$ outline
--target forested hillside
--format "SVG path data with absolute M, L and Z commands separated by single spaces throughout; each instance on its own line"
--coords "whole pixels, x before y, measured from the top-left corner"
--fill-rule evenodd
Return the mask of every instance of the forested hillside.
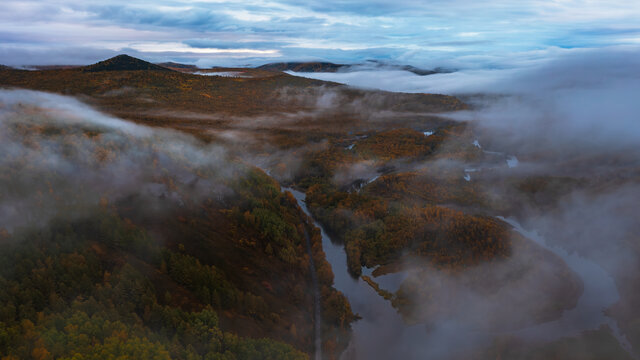
M 11 359 L 88 359 L 123 356 L 128 358 L 229 359 L 303 359 L 313 350 L 313 305 L 309 259 L 304 234 L 315 234 L 293 199 L 262 171 L 225 155 L 224 150 L 213 148 L 185 135 L 141 127 L 96 113 L 69 99 L 22 91 L 17 98 L 3 92 L 1 117 L 3 158 L 1 162 L 0 195 L 5 216 L 0 223 L 0 264 L 0 353 Z M 326 349 L 329 354 L 336 352 L 347 338 L 352 316 L 347 300 L 332 287 L 333 275 L 320 246 L 312 246 L 321 289 Z

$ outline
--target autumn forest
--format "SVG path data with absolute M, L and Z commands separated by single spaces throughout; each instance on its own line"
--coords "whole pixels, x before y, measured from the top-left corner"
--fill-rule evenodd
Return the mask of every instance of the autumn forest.
M 295 76 L 283 71 L 334 72 L 341 66 L 328 63 L 287 63 L 254 68 L 200 68 L 173 63 L 155 64 L 123 55 L 88 66 L 53 67 L 39 70 L 0 69 L 0 359 L 361 359 L 387 331 L 408 339 L 444 336 L 447 356 L 406 354 L 398 358 L 478 359 L 513 358 L 540 359 L 631 359 L 640 347 L 638 274 L 612 272 L 613 264 L 595 268 L 613 274 L 602 277 L 616 288 L 620 298 L 605 304 L 606 323 L 552 336 L 554 323 L 581 305 L 581 296 L 592 289 L 565 254 L 537 238 L 575 239 L 552 226 L 534 234 L 530 218 L 564 219 L 566 206 L 579 195 L 590 199 L 638 183 L 639 169 L 612 160 L 600 176 L 545 170 L 516 163 L 540 164 L 553 150 L 542 148 L 518 155 L 491 130 L 452 115 L 474 109 L 473 101 L 446 95 L 381 91 Z M 583 154 L 557 167 L 579 169 L 596 159 Z M 621 235 L 623 248 L 640 253 L 635 232 Z

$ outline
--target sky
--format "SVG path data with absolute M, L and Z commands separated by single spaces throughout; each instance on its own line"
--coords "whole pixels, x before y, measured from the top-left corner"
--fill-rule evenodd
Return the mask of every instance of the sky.
M 281 0 L 238 1 L 234 0 L 104 0 L 99 2 L 68 0 L 2 0 L 0 4 L 0 64 L 12 65 L 67 64 L 89 64 L 124 52 L 151 61 L 177 61 L 202 66 L 257 65 L 279 61 L 323 60 L 341 63 L 356 63 L 371 59 L 425 67 L 446 66 L 456 68 L 503 68 L 540 59 L 565 49 L 640 46 L 640 0 L 499 0 L 487 1 L 465 0 L 368 0 L 364 1 L 324 0 L 299 1 Z

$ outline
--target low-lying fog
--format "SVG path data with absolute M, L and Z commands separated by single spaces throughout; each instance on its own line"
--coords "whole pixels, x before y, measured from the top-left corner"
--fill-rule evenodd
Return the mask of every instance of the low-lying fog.
M 530 209 L 525 199 L 511 192 L 512 202 L 521 202 L 526 211 L 518 216 L 518 220 L 526 229 L 539 233 L 548 245 L 565 251 L 568 256 L 578 256 L 607 272 L 600 278 L 585 278 L 587 285 L 582 302 L 596 304 L 596 308 L 569 321 L 590 323 L 584 317 L 595 316 L 611 309 L 599 308 L 599 298 L 609 298 L 606 307 L 617 301 L 620 309 L 635 296 L 638 270 L 640 219 L 640 102 L 640 49 L 614 47 L 598 50 L 558 50 L 543 57 L 490 69 L 462 69 L 453 73 L 419 76 L 406 71 L 373 69 L 340 73 L 296 73 L 296 75 L 344 83 L 354 86 L 404 92 L 442 93 L 459 96 L 472 106 L 471 110 L 447 114 L 448 118 L 471 122 L 483 149 L 517 156 L 519 166 L 510 166 L 493 175 L 511 177 L 558 176 L 574 178 L 583 185 L 562 194 L 552 208 Z M 427 341 L 432 347 L 429 353 L 443 355 L 447 349 L 437 349 L 438 343 L 445 347 L 463 343 L 465 339 L 450 339 L 445 330 L 448 324 L 467 321 L 469 313 L 462 311 L 443 320 L 443 331 L 432 330 L 430 337 L 439 341 Z M 614 328 L 627 317 L 638 318 L 638 314 L 618 313 L 605 322 L 591 323 L 581 330 L 595 330 L 602 324 Z M 619 340 L 639 344 L 629 327 L 620 326 L 625 333 Z M 484 315 L 488 322 L 501 318 L 503 314 L 488 312 Z M 499 181 L 491 190 L 500 196 L 506 195 Z M 459 280 L 439 279 L 440 289 L 449 281 L 459 287 Z M 460 295 L 471 296 L 473 292 L 455 291 Z M 617 289 L 613 287 L 607 276 L 613 277 Z M 416 347 L 416 354 L 425 352 L 423 347 Z M 537 289 L 543 289 L 545 284 L 536 284 Z M 366 344 L 374 349 L 379 344 Z
M 519 151 L 551 146 L 558 149 L 600 152 L 614 150 L 638 151 L 637 141 L 640 136 L 640 123 L 637 116 L 640 111 L 640 102 L 637 98 L 640 88 L 640 48 L 607 48 L 595 50 L 573 50 L 559 51 L 539 60 L 506 64 L 493 69 L 474 69 L 424 76 L 420 76 L 407 71 L 375 69 L 341 73 L 297 73 L 295 75 L 339 82 L 358 87 L 405 92 L 418 92 L 456 95 L 475 106 L 475 110 L 452 115 L 455 119 L 475 121 L 480 128 L 501 133 L 489 140 L 517 147 Z
M 175 131 L 145 127 L 101 113 L 71 97 L 26 90 L 0 90 L 0 220 L 0 228 L 12 232 L 15 228 L 28 225 L 45 225 L 51 218 L 84 216 L 85 212 L 105 201 L 112 203 L 130 196 L 138 196 L 147 203 L 147 210 L 161 211 L 166 205 L 181 206 L 187 201 L 206 195 L 220 194 L 229 191 L 210 179 L 201 179 L 200 172 L 222 177 L 230 177 L 237 168 L 228 162 L 223 148 L 200 143 L 190 136 Z
M 542 210 L 528 203 L 531 199 L 504 189 L 501 181 L 490 182 L 489 191 L 498 196 L 508 196 L 523 209 L 516 219 L 527 230 L 539 233 L 547 245 L 596 264 L 607 273 L 597 278 L 582 278 L 586 289 L 580 301 L 598 305 L 572 325 L 586 323 L 580 330 L 596 330 L 600 325 L 617 326 L 632 344 L 639 344 L 630 327 L 622 324 L 627 319 L 640 319 L 632 303 L 639 282 L 640 182 L 640 100 L 640 50 L 624 48 L 560 51 L 546 59 L 513 64 L 506 68 L 487 70 L 461 70 L 453 73 L 419 76 L 406 71 L 382 70 L 341 73 L 307 73 L 298 75 L 393 91 L 456 94 L 473 106 L 471 110 L 446 114 L 450 119 L 471 122 L 483 151 L 508 154 L 511 161 L 492 173 L 496 179 L 559 176 L 574 178 L 580 185 L 563 193 Z M 223 149 L 197 143 L 190 137 L 163 130 L 153 130 L 103 115 L 71 98 L 28 91 L 0 90 L 0 166 L 14 169 L 18 175 L 0 177 L 0 228 L 24 225 L 36 217 L 43 221 L 70 206 L 82 208 L 83 204 L 61 204 L 56 193 L 46 194 L 48 188 L 55 188 L 60 194 L 80 192 L 79 197 L 92 206 L 100 201 L 100 193 L 116 199 L 143 190 L 152 197 L 163 191 L 169 197 L 175 196 L 164 183 L 165 177 L 172 177 L 185 189 L 194 194 L 213 191 L 224 192 L 203 181 L 196 181 L 192 171 L 186 171 L 171 158 L 188 159 L 192 168 L 204 167 L 222 175 L 230 171 Z M 358 341 L 368 354 L 375 354 L 378 349 L 412 358 L 448 357 L 454 349 L 486 341 L 486 331 L 475 331 L 462 336 L 457 326 L 469 321 L 499 323 L 511 314 L 501 309 L 514 310 L 512 299 L 524 301 L 528 294 L 539 296 L 553 286 L 534 276 L 525 276 L 527 286 L 518 283 L 499 291 L 506 296 L 498 298 L 485 297 L 467 284 L 473 283 L 474 274 L 456 279 L 433 270 L 422 279 L 439 286 L 432 303 L 446 305 L 450 310 L 438 314 L 423 338 L 402 342 Z M 365 161 L 335 175 L 337 180 L 346 182 L 355 176 L 375 177 L 379 175 Z M 338 103 L 333 92 L 313 96 L 318 108 L 330 107 Z M 283 161 L 300 161 L 297 152 L 276 154 Z M 481 182 L 483 170 L 469 165 L 474 171 L 468 180 Z M 621 303 L 617 310 L 598 308 L 600 303 L 610 307 L 613 300 Z M 383 334 L 403 334 L 403 329 L 385 328 Z M 608 322 L 585 322 L 585 317 L 607 318 Z M 520 323 L 529 323 L 525 310 L 517 316 Z M 286 117 L 279 117 L 273 126 L 288 124 Z M 37 128 L 39 132 L 24 136 L 29 127 Z M 554 273 L 547 268 L 541 271 L 552 277 Z M 237 126 L 250 133 L 251 126 Z M 498 214 L 509 218 L 517 214 Z M 101 135 L 89 140 L 93 133 Z
M 243 78 L 247 78 L 252 77 L 242 72 L 234 71 L 196 71 L 198 72 L 193 72 L 194 75 L 209 76 L 231 77 Z

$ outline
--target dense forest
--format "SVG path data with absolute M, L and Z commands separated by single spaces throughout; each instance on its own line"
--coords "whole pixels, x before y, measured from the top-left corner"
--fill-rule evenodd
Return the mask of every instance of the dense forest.
M 73 114 L 66 110 L 41 109 L 42 103 L 29 104 L 22 101 L 5 106 L 2 121 L 4 150 L 13 149 L 3 158 L 0 197 L 3 204 L 21 211 L 2 220 L 0 294 L 0 353 L 11 359 L 83 358 L 127 357 L 131 358 L 240 359 L 306 358 L 313 349 L 313 319 L 309 257 L 305 244 L 305 234 L 311 234 L 312 252 L 321 289 L 325 352 L 336 355 L 348 339 L 348 329 L 354 317 L 346 299 L 332 287 L 333 275 L 323 253 L 318 236 L 290 194 L 281 192 L 279 185 L 264 173 L 184 135 L 128 125 L 90 112 Z
M 268 339 L 249 339 L 221 329 L 217 311 L 227 309 L 258 318 L 269 316 L 263 298 L 235 288 L 216 267 L 202 264 L 198 259 L 185 253 L 158 247 L 143 230 L 105 209 L 88 218 L 73 222 L 53 221 L 46 230 L 25 230 L 7 240 L 2 250 L 3 269 L 0 280 L 3 291 L 0 299 L 2 306 L 1 315 L 0 351 L 8 359 L 66 359 L 131 358 L 166 359 L 173 358 L 196 359 L 259 359 L 270 358 L 303 359 L 307 356 L 290 345 Z M 180 304 L 182 296 L 189 298 L 189 304 Z

